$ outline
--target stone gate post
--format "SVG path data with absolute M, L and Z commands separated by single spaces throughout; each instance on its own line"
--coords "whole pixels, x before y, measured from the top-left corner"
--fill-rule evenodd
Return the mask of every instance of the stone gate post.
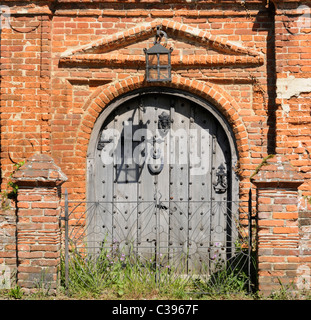
M 258 283 L 260 292 L 266 295 L 279 289 L 281 284 L 295 290 L 296 282 L 297 269 L 299 265 L 299 245 L 300 241 L 298 221 L 298 188 L 304 181 L 301 176 L 285 157 L 277 155 L 263 162 L 257 174 L 252 177 L 252 181 L 257 187 L 257 202 L 258 224 L 257 238 L 258 244 Z
M 59 220 L 60 216 L 60 186 L 68 179 L 54 162 L 50 156 L 43 154 L 35 154 L 26 161 L 26 162 L 13 176 L 14 181 L 18 186 L 17 209 L 17 280 L 20 287 L 30 290 L 39 286 L 47 286 L 54 291 L 57 287 L 58 273 L 57 275 L 60 262 L 60 247 L 61 241 L 60 224 Z

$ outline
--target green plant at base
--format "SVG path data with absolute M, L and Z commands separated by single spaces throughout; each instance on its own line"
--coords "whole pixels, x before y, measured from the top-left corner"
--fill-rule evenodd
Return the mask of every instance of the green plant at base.
M 90 295 L 97 296 L 107 289 L 118 297 L 133 295 L 143 295 L 155 292 L 159 295 L 173 295 L 175 294 L 179 297 L 183 296 L 186 283 L 184 279 L 177 277 L 170 266 L 164 264 L 165 255 L 160 255 L 147 260 L 138 256 L 130 248 L 130 253 L 124 254 L 117 245 L 113 249 L 103 247 L 97 255 L 85 254 L 80 252 L 76 249 L 72 250 L 70 254 L 68 274 L 69 272 L 69 281 L 68 290 L 73 294 Z M 63 256 L 61 264 L 61 283 L 65 284 L 65 263 Z
M 294 284 L 292 283 L 285 285 L 284 285 L 280 279 L 281 278 L 277 278 L 278 281 L 280 286 L 280 289 L 275 291 L 270 294 L 269 298 L 273 300 L 292 300 L 295 298 L 293 293 L 292 292 L 293 288 L 294 290 Z
M 87 253 L 87 248 L 77 250 L 72 244 L 68 264 L 69 281 L 67 291 L 73 294 L 99 296 L 104 293 L 117 298 L 136 298 L 154 295 L 158 297 L 166 297 L 181 299 L 187 298 L 202 291 L 207 296 L 228 295 L 234 293 L 247 295 L 249 277 L 246 270 L 248 255 L 240 242 L 236 243 L 235 255 L 231 262 L 224 263 L 221 248 L 219 248 L 218 257 L 206 264 L 206 267 L 202 261 L 198 266 L 191 265 L 193 270 L 200 270 L 198 275 L 189 274 L 187 267 L 189 258 L 186 254 L 173 263 L 173 265 L 168 265 L 168 261 L 172 262 L 167 255 L 158 253 L 148 257 L 138 255 L 131 245 L 124 249 L 120 249 L 119 243 L 115 242 L 110 245 L 103 243 L 101 250 L 97 253 Z M 62 283 L 65 284 L 65 267 L 64 258 L 62 258 L 61 269 L 61 275 Z
M 16 299 L 21 299 L 23 296 L 23 292 L 21 288 L 19 287 L 21 286 L 15 285 L 14 287 L 9 290 L 8 295 L 8 296 L 13 298 Z
M 240 293 L 245 292 L 245 285 L 248 279 L 245 273 L 241 272 L 238 273 L 230 268 L 226 268 L 219 271 L 212 275 L 209 280 L 206 284 L 206 288 L 207 292 L 211 295 L 223 294 L 224 295 L 234 293 Z
M 252 256 L 249 256 L 248 245 L 244 238 L 239 238 L 235 240 L 233 254 L 230 259 L 226 259 L 222 250 L 223 248 L 221 243 L 215 243 L 213 253 L 207 262 L 201 264 L 201 274 L 196 277 L 193 277 L 193 287 L 197 288 L 207 296 L 224 296 L 232 294 L 247 295 L 251 278 L 248 274 L 249 262 L 253 268 L 255 267 L 255 262 Z
M 35 286 L 37 290 L 35 294 L 35 296 L 40 297 L 45 297 L 49 296 L 49 294 L 51 287 L 51 283 L 48 278 L 49 278 L 49 276 L 46 269 L 43 269 L 40 274 L 40 279 L 35 282 Z

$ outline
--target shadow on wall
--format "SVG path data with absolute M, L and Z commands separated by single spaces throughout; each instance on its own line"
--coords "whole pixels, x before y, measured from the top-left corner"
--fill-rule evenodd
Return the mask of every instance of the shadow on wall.
M 268 154 L 276 154 L 276 67 L 275 44 L 275 8 L 274 4 L 270 1 L 269 7 L 265 10 L 259 11 L 256 17 L 253 27 L 253 31 L 267 31 L 267 66 L 266 70 L 267 76 L 267 93 L 268 97 L 267 106 L 267 116 L 268 114 L 267 123 L 268 127 L 267 142 L 267 150 Z

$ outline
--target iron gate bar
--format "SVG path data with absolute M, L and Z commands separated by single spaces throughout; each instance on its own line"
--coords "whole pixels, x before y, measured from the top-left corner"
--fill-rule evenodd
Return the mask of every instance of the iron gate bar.
M 248 282 L 248 291 L 250 294 L 251 290 L 251 262 L 252 244 L 252 190 L 250 187 L 249 191 L 248 208 L 248 273 L 249 277 Z
M 114 202 L 110 201 L 112 202 L 88 202 L 88 203 L 92 203 L 94 206 L 88 208 L 84 213 L 86 213 L 95 207 L 97 207 L 101 204 L 108 204 L 106 203 L 112 204 L 121 203 L 119 202 Z M 152 201 L 146 201 L 144 202 L 142 201 L 138 203 L 137 206 L 143 203 L 149 203 L 150 205 L 150 207 L 149 208 L 147 207 L 142 213 L 148 209 L 153 205 L 156 204 Z M 79 203 L 69 214 L 69 215 L 74 212 L 74 211 L 79 205 L 87 203 L 87 202 L 79 202 Z M 218 205 L 218 209 L 219 208 L 221 207 L 219 205 L 223 203 L 223 201 L 213 202 Z M 204 212 L 206 213 L 210 212 L 213 208 L 212 206 L 210 210 L 209 208 L 207 211 Z M 76 203 L 76 201 L 68 201 L 67 205 L 70 203 Z M 155 205 L 154 207 L 159 209 L 159 205 Z M 172 202 L 176 205 L 178 205 L 176 201 Z M 138 208 L 136 207 L 131 211 L 134 211 Z M 199 210 L 200 208 L 199 206 L 195 212 Z M 203 201 L 198 201 L 196 202 L 202 203 Z M 207 203 L 212 203 L 209 201 L 205 201 Z M 116 209 L 121 213 L 121 212 L 117 207 Z M 68 208 L 67 206 L 67 215 L 68 213 Z M 79 223 L 79 220 L 83 217 L 80 217 L 78 221 Z M 138 202 L 132 202 L 136 204 Z M 162 205 L 165 202 L 161 202 Z M 164 206 L 167 210 L 168 208 Z M 125 203 L 129 203 L 131 202 L 127 202 Z M 195 201 L 191 202 L 194 203 Z M 108 208 L 103 207 L 106 209 Z M 179 201 L 177 202 L 182 202 L 180 201 Z M 228 221 L 233 221 L 231 220 L 230 220 Z M 88 228 L 88 227 L 89 226 L 85 227 Z
M 69 271 L 69 234 L 68 236 L 69 228 L 68 224 L 69 222 L 68 203 L 68 191 L 66 188 L 65 193 L 65 235 L 65 280 L 66 290 L 68 289 Z

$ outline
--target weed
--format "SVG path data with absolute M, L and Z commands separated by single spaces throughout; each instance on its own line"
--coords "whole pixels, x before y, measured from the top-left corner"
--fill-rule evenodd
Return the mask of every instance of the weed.
M 232 270 L 235 266 L 225 268 L 219 263 L 218 269 L 211 275 L 205 279 L 188 274 L 183 268 L 185 264 L 182 261 L 187 261 L 186 257 L 181 257 L 181 261 L 173 265 L 169 265 L 167 256 L 163 254 L 157 254 L 147 258 L 141 256 L 134 252 L 133 248 L 128 250 L 127 254 L 120 250 L 118 242 L 114 242 L 112 248 L 103 246 L 99 253 L 92 255 L 76 249 L 72 249 L 70 253 L 69 266 L 68 270 L 69 280 L 67 292 L 71 295 L 99 297 L 104 294 L 111 297 L 126 299 L 130 299 L 154 295 L 162 298 L 183 299 L 188 298 L 200 291 L 208 292 L 209 295 L 222 294 L 228 294 L 234 292 L 245 293 L 246 285 L 248 278 L 245 273 Z M 65 284 L 65 262 L 62 258 L 61 269 L 61 278 L 62 284 Z
M 35 297 L 45 297 L 49 296 L 50 291 L 51 287 L 51 281 L 49 281 L 49 276 L 46 270 L 42 270 L 40 275 L 40 279 L 35 282 L 36 291 L 35 295 L 37 296 Z
M 257 166 L 255 170 L 250 177 L 251 180 L 260 170 L 263 166 L 267 165 L 267 161 L 275 156 L 274 154 L 271 154 L 269 155 L 264 158 L 263 159 L 261 163 Z
M 280 284 L 280 289 L 276 291 L 272 292 L 268 298 L 272 299 L 273 300 L 290 300 L 295 299 L 295 294 L 293 293 L 294 287 L 295 287 L 293 283 L 288 284 L 284 285 L 278 277 L 279 286 Z
M 16 200 L 17 196 L 18 188 L 17 184 L 12 181 L 13 176 L 20 168 L 22 166 L 25 164 L 25 161 L 20 161 L 22 162 L 15 163 L 13 167 L 14 167 L 13 171 L 9 176 L 7 187 L 4 191 L 2 191 L 0 195 L 1 207 L 2 210 L 7 210 L 11 208 L 10 204 L 11 204 L 10 200 Z
M 16 299 L 22 299 L 23 295 L 23 292 L 21 288 L 19 287 L 21 286 L 15 285 L 14 287 L 9 290 L 8 295 L 10 297 Z

